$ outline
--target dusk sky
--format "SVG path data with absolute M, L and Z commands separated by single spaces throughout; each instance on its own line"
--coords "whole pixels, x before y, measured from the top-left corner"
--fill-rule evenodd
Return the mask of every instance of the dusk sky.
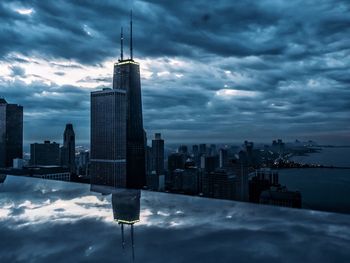
M 240 142 L 247 139 L 259 142 L 268 142 L 279 137 L 285 140 L 315 140 L 321 143 L 350 144 L 350 1 L 324 0 L 307 1 L 257 0 L 236 1 L 222 0 L 210 2 L 204 0 L 176 1 L 151 0 L 147 1 L 75 1 L 63 0 L 49 1 L 30 0 L 26 1 L 0 1 L 0 95 L 10 103 L 18 103 L 24 106 L 24 144 L 35 141 L 54 140 L 61 143 L 65 124 L 73 122 L 78 143 L 89 143 L 90 117 L 90 91 L 112 86 L 113 63 L 117 62 L 120 52 L 119 38 L 120 26 L 124 27 L 125 39 L 125 56 L 128 57 L 129 10 L 134 10 L 134 58 L 141 64 L 141 74 L 144 126 L 150 140 L 154 132 L 161 132 L 167 143 L 176 142 Z

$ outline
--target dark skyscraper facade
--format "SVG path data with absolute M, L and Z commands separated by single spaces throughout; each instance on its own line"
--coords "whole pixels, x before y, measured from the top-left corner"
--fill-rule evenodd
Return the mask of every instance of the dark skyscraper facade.
M 35 166 L 36 165 L 58 165 L 60 164 L 59 153 L 59 144 L 55 142 L 45 141 L 43 142 L 45 143 L 35 143 L 30 145 L 30 151 L 31 155 L 30 164 Z
M 121 49 L 121 56 L 119 62 L 114 64 L 113 83 L 113 91 L 108 91 L 108 93 L 123 94 L 123 96 L 110 96 L 114 98 L 105 103 L 98 99 L 98 92 L 91 94 L 91 157 L 91 166 L 95 162 L 96 158 L 109 160 L 113 160 L 114 164 L 125 162 L 126 168 L 126 174 L 120 169 L 118 176 L 125 178 L 125 185 L 129 188 L 143 188 L 146 184 L 145 153 L 145 143 L 142 112 L 140 69 L 139 63 L 133 61 L 132 50 L 132 22 L 130 22 L 130 59 L 124 59 L 122 48 Z M 110 161 L 103 162 L 99 162 L 100 169 L 95 170 L 91 168 L 92 172 L 91 176 L 101 176 L 110 176 L 110 174 L 98 171 L 105 170 L 106 166 L 111 165 Z M 96 153 L 105 151 L 105 156 L 98 157 Z M 120 145 L 113 140 L 118 137 Z M 125 158 L 123 155 L 123 147 L 125 147 Z M 117 183 L 111 186 L 123 186 Z M 122 47 L 123 35 L 121 35 L 121 46 Z M 115 127 L 110 127 L 112 122 Z M 100 138 L 107 135 L 106 139 Z
M 126 94 L 126 125 L 127 163 L 127 188 L 141 188 L 146 185 L 145 166 L 145 152 L 143 126 L 142 108 L 141 93 L 140 72 L 139 64 L 130 58 L 129 60 L 124 60 L 114 65 L 113 89 L 125 90 Z
M 118 89 L 104 89 L 104 90 L 91 93 L 91 138 L 90 167 L 91 185 L 105 185 L 115 187 L 126 187 L 126 91 Z
M 157 176 L 164 174 L 164 141 L 161 137 L 161 134 L 156 132 L 155 137 L 152 141 L 152 153 L 154 165 L 153 166 Z
M 18 158 L 22 158 L 23 154 L 23 107 L 19 105 L 15 104 L 8 104 L 4 98 L 0 98 L 0 167 L 12 167 L 13 159 Z
M 63 138 L 63 146 L 61 149 L 61 159 L 62 165 L 67 167 L 68 169 L 69 167 L 70 172 L 75 173 L 75 133 L 72 124 L 66 124 L 66 125 Z
M 133 61 L 132 33 L 132 19 L 130 22 L 130 59 L 124 60 L 122 52 L 121 53 L 121 58 L 118 63 L 115 63 L 113 77 L 113 89 L 126 90 L 126 142 L 127 156 L 126 160 L 127 172 L 127 188 L 143 188 L 146 184 L 145 161 L 145 148 L 143 122 L 142 107 L 141 92 L 140 69 L 139 63 Z M 123 36 L 121 36 L 121 41 L 123 40 Z

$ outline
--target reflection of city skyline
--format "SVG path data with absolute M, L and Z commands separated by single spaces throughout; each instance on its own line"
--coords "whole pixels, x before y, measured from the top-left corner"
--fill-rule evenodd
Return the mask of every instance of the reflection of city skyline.
M 349 215 L 255 205 L 245 203 L 145 191 L 140 192 L 140 221 L 135 232 L 135 261 L 144 262 L 166 262 L 169 258 L 176 262 L 193 262 L 194 258 L 201 262 L 213 262 L 213 258 L 221 257 L 221 262 L 239 261 L 244 257 L 248 262 L 277 260 L 282 261 L 288 256 L 294 262 L 305 261 L 305 255 L 317 256 L 318 262 L 328 262 L 333 255 L 343 260 L 349 256 L 348 249 Z M 14 241 L 9 243 L 5 238 L 0 239 L 0 259 L 20 255 L 25 261 L 42 262 L 61 262 L 54 256 L 72 250 L 71 261 L 108 262 L 132 262 L 131 226 L 124 224 L 124 249 L 120 223 L 114 220 L 137 221 L 138 196 L 122 188 L 108 194 L 109 188 L 94 194 L 86 185 L 36 179 L 24 177 L 7 176 L 6 180 L 0 187 L 0 235 Z M 273 244 L 273 250 L 266 251 L 266 244 Z M 292 243 L 295 250 L 289 250 Z M 38 252 L 37 244 L 42 244 Z M 24 247 L 21 242 L 27 242 Z M 343 231 L 333 231 L 339 229 Z

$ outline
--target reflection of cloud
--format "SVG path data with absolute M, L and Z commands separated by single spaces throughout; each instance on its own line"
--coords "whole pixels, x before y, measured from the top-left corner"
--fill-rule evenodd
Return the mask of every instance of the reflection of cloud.
M 267 262 L 345 262 L 350 255 L 347 248 L 350 241 L 350 227 L 348 215 L 335 214 L 255 205 L 236 202 L 158 193 L 143 191 L 141 197 L 141 209 L 140 222 L 135 225 L 135 241 L 136 261 L 145 262 Z M 88 185 L 49 181 L 29 178 L 22 178 L 9 176 L 0 189 L 0 257 L 3 262 L 63 262 L 116 262 L 131 262 L 130 248 L 126 247 L 126 253 L 122 253 L 119 224 L 114 223 L 110 195 L 104 196 L 90 192 Z M 126 238 L 130 237 L 127 231 Z

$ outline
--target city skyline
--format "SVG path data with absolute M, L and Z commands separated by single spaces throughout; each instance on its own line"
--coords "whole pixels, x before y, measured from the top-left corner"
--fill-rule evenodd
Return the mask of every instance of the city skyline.
M 190 5 L 137 1 L 121 6 L 117 3 L 107 2 L 100 3 L 90 2 L 80 5 L 61 0 L 58 4 L 47 4 L 28 1 L 23 3 L 0 4 L 3 17 L 9 23 L 1 23 L 1 27 L 14 37 L 5 37 L 0 46 L 1 94 L 10 103 L 21 104 L 24 108 L 24 143 L 47 140 L 58 141 L 61 137 L 61 128 L 67 123 L 73 123 L 77 134 L 77 143 L 87 143 L 89 139 L 89 92 L 106 87 L 112 88 L 112 67 L 119 55 L 119 25 L 123 25 L 125 33 L 129 30 L 127 22 L 130 8 L 134 9 L 136 48 L 135 56 L 140 63 L 144 114 L 144 127 L 149 135 L 159 131 L 168 143 L 237 142 L 248 140 L 268 142 L 275 138 L 309 140 L 315 140 L 321 143 L 349 144 L 349 118 L 348 61 L 345 33 L 347 22 L 344 12 L 350 5 L 344 1 L 324 1 L 306 4 L 302 2 L 284 3 L 273 1 L 246 2 L 234 4 L 222 1 L 206 11 L 205 2 L 195 1 Z M 52 16 L 52 12 L 69 14 L 63 17 Z M 33 29 L 30 37 L 25 32 L 25 28 Z M 38 132 L 37 126 L 49 128 Z M 10 27 L 11 23 L 16 23 L 16 27 Z

